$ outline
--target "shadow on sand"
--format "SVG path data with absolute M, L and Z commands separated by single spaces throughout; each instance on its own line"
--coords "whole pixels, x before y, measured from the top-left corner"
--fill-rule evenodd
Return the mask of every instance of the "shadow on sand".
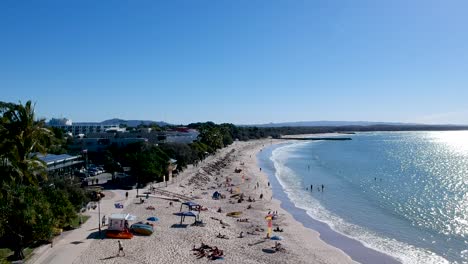
M 102 260 L 107 260 L 112 259 L 118 257 L 117 255 L 113 255 L 115 256 L 110 256 L 105 258 L 99 259 Z
M 88 239 L 104 239 L 105 237 L 105 231 L 101 231 L 101 233 L 98 232 L 100 231 L 95 231 L 91 233 L 85 238 Z
M 173 228 L 187 228 L 188 225 L 186 224 L 174 224 L 170 227 Z
M 266 253 L 270 254 L 275 253 L 277 252 L 273 249 L 265 248 L 267 249 L 262 249 L 263 252 Z

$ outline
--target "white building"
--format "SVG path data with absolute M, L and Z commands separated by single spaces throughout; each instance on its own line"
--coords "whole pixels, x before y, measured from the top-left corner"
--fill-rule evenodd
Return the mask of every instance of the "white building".
M 73 123 L 70 119 L 64 118 L 52 118 L 47 124 L 52 127 L 56 127 L 60 128 L 66 132 L 72 133 L 74 135 L 94 133 L 109 132 L 107 131 L 114 132 L 124 132 L 126 128 L 120 128 L 118 124 L 103 125 L 102 123 L 94 122 L 79 122 Z

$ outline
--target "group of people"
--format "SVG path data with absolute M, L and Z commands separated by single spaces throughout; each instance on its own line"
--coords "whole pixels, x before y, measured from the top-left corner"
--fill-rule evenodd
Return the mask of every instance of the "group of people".
M 202 243 L 200 247 L 198 248 L 197 248 L 194 246 L 193 245 L 192 251 L 197 251 L 197 252 L 193 254 L 196 255 L 198 259 L 205 257 L 210 258 L 208 259 L 214 260 L 220 258 L 224 255 L 223 250 L 218 249 L 216 246 L 212 247 L 203 243 Z
M 324 189 L 324 184 L 320 184 L 322 185 L 317 186 L 317 190 L 320 192 L 321 190 L 323 193 Z M 313 190 L 313 186 L 311 183 L 310 188 L 311 193 Z M 307 188 L 306 186 L 306 190 L 309 190 L 308 186 Z

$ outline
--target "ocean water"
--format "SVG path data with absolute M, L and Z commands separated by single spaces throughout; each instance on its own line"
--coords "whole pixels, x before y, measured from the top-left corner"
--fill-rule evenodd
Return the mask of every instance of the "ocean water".
M 468 131 L 451 131 L 447 132 L 386 132 L 360 133 L 353 135 L 345 135 L 352 137 L 352 141 L 319 141 L 294 143 L 271 147 L 270 152 L 265 151 L 263 155 L 268 155 L 274 175 L 281 185 L 289 200 L 297 207 L 305 210 L 310 217 L 328 224 L 335 231 L 362 242 L 366 246 L 393 256 L 403 263 L 468 263 Z M 325 191 L 317 190 L 323 183 Z

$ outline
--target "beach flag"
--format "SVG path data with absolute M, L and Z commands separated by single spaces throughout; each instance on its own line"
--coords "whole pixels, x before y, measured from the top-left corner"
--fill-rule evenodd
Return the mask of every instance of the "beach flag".
M 269 214 L 264 218 L 267 220 L 267 237 L 269 238 L 271 237 L 272 229 L 272 216 L 273 215 Z

